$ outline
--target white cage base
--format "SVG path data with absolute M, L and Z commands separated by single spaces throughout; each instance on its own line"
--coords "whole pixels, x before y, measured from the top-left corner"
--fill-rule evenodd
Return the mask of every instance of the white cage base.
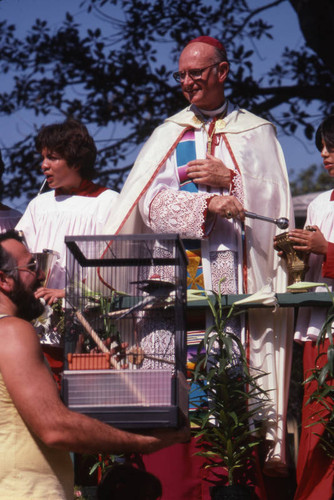
M 164 426 L 169 427 L 177 427 L 180 423 L 181 415 L 187 416 L 188 410 L 188 389 L 186 380 L 183 374 L 179 371 L 177 377 L 169 370 L 65 370 L 63 377 L 63 399 L 69 409 L 80 412 L 119 427 L 127 428 Z M 178 394 L 178 401 L 175 401 L 175 394 Z

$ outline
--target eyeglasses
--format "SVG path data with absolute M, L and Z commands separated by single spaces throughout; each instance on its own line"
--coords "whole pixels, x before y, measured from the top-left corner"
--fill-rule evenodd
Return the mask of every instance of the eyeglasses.
M 16 266 L 11 270 L 18 270 L 27 271 L 33 273 L 38 274 L 39 270 L 39 264 L 37 260 L 35 259 L 34 258 L 31 262 L 26 265 L 22 266 Z
M 181 82 L 185 80 L 186 76 L 186 74 L 193 80 L 198 80 L 202 78 L 202 73 L 207 69 L 212 67 L 217 66 L 221 63 L 217 62 L 206 67 L 199 69 L 191 69 L 187 71 L 175 72 L 173 74 L 174 79 L 178 82 Z

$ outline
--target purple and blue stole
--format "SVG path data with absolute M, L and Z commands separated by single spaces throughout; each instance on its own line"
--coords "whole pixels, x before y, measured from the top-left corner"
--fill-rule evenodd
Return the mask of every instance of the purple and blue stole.
M 194 193 L 198 192 L 198 188 L 197 184 L 187 177 L 186 166 L 189 161 L 196 159 L 195 132 L 192 130 L 186 132 L 176 147 L 176 159 L 180 184 L 180 190 Z M 194 289 L 204 290 L 204 285 L 202 265 L 200 240 L 193 240 L 187 239 L 183 241 L 188 259 L 187 274 L 187 288 Z M 198 345 L 203 336 L 203 331 L 187 331 L 187 367 L 193 366 L 193 361 L 196 357 Z M 197 384 L 192 383 L 189 396 L 189 412 L 200 411 L 198 407 L 198 399 L 202 394 L 201 390 Z M 188 318 L 188 329 L 200 328 L 204 318 Z
M 180 189 L 183 191 L 194 192 L 198 192 L 198 186 L 190 179 L 187 176 L 186 170 L 188 162 L 196 159 L 196 155 L 195 134 L 193 130 L 190 130 L 185 133 L 181 140 L 178 144 L 176 148 L 176 159 L 178 170 L 179 177 L 180 181 Z
M 195 131 L 189 129 L 183 136 L 176 148 L 176 159 L 180 184 L 180 190 L 194 193 L 198 192 L 198 188 L 197 184 L 187 177 L 186 168 L 189 161 L 196 159 Z M 187 286 L 191 289 L 198 289 L 203 290 L 204 288 L 203 272 L 202 268 L 201 251 L 200 240 L 186 239 L 183 241 L 189 261 L 187 269 Z

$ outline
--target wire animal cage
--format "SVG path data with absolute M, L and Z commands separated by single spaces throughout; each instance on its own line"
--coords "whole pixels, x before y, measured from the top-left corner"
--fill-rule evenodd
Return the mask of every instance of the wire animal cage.
M 65 336 L 65 366 L 62 391 L 64 400 L 69 408 L 122 428 L 178 427 L 188 412 L 188 390 L 186 378 L 186 336 L 185 319 L 186 297 L 186 255 L 180 238 L 176 235 L 106 235 L 100 236 L 69 236 L 65 238 L 67 257 Z

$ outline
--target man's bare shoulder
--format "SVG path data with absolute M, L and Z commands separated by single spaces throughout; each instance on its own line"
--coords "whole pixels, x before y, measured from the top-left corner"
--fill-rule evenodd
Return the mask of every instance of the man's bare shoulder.
M 19 354 L 19 352 L 23 350 L 26 352 L 38 349 L 39 345 L 39 341 L 35 330 L 31 323 L 23 319 L 13 316 L 5 316 L 0 321 L 0 365 L 2 360 L 8 360 L 12 352 Z
M 13 329 L 16 331 L 21 331 L 21 329 L 33 332 L 35 332 L 35 331 L 31 323 L 21 318 L 19 318 L 13 315 L 6 315 L 2 317 L 0 316 L 0 322 L 1 320 L 0 327 L 0 337 L 7 329 L 7 331 Z

